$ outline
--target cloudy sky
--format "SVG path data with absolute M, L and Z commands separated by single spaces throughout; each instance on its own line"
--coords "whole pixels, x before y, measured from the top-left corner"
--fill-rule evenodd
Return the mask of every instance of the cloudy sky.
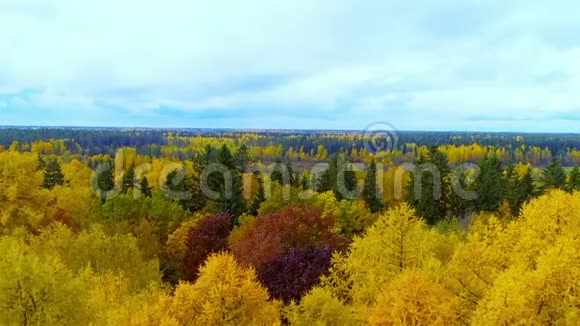
M 0 0 L 0 125 L 43 125 L 336 129 L 363 129 L 376 121 L 386 121 L 397 129 L 450 130 L 580 131 L 580 20 L 577 1 L 482 1 L 425 0 L 421 1 L 307 0 L 280 1 L 104 0 Z

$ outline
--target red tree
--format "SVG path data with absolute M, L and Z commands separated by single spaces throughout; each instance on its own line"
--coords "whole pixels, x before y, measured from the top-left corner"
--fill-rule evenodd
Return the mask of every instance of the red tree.
M 186 253 L 184 259 L 184 279 L 192 281 L 198 277 L 198 270 L 209 254 L 227 249 L 228 238 L 230 231 L 230 215 L 226 213 L 222 213 L 204 218 L 197 223 L 191 230 L 188 237 Z
M 331 259 L 333 251 L 333 247 L 321 247 L 317 248 L 309 246 L 303 249 L 292 249 L 286 255 L 275 258 L 268 262 L 261 264 L 257 269 L 257 274 L 259 279 L 268 289 L 270 293 L 274 298 L 282 300 L 287 303 L 291 300 L 298 302 L 312 287 L 319 283 L 320 277 L 328 272 L 331 263 Z
M 332 231 L 336 220 L 331 216 L 322 216 L 322 211 L 314 207 L 288 207 L 280 212 L 257 216 L 252 229 L 246 232 L 235 242 L 230 244 L 230 248 L 240 263 L 246 265 L 252 264 L 258 266 L 285 254 L 292 249 L 304 248 L 308 246 L 319 247 L 326 247 L 330 246 L 339 249 L 344 249 L 350 240 Z

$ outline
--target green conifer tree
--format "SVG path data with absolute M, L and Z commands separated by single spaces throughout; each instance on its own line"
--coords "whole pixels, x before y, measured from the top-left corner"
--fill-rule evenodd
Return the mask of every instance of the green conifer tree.
M 571 192 L 575 191 L 580 190 L 580 171 L 579 167 L 575 166 L 571 171 L 568 179 L 567 190 Z
M 251 159 L 248 148 L 245 144 L 242 144 L 238 149 L 235 155 L 235 160 L 237 164 L 238 169 L 242 172 L 240 173 L 244 173 L 246 172 L 248 167 L 251 163 Z
M 380 199 L 380 194 L 377 188 L 377 168 L 376 163 L 374 158 L 373 158 L 366 173 L 365 181 L 362 195 L 365 202 L 368 207 L 373 214 L 381 210 L 383 206 Z
M 249 205 L 248 206 L 248 213 L 253 215 L 257 215 L 258 214 L 258 210 L 261 204 L 261 203 L 265 201 L 265 194 L 262 176 L 257 172 L 255 175 L 257 182 L 257 189 Z
M 98 193 L 101 198 L 103 204 L 106 200 L 106 194 L 114 189 L 115 189 L 114 174 L 113 168 L 112 168 L 110 163 L 104 163 L 97 168 L 98 172 L 97 181 Z
M 232 228 L 238 224 L 238 219 L 241 214 L 246 211 L 246 204 L 243 198 L 242 191 L 242 179 L 240 170 L 237 168 L 235 160 L 228 147 L 224 144 L 222 147 L 218 156 L 218 162 L 224 166 L 231 173 L 232 185 L 231 194 L 226 192 L 225 181 L 223 174 L 219 176 L 220 180 L 219 187 L 220 185 L 220 198 L 218 201 L 221 210 L 229 212 L 231 217 L 230 224 Z
M 286 165 L 287 170 L 289 175 L 290 180 L 290 184 L 293 188 L 294 187 L 298 186 L 298 179 L 294 172 L 292 161 L 289 159 L 288 158 Z
M 522 205 L 530 199 L 533 195 L 535 191 L 534 182 L 530 170 L 528 170 L 524 176 L 518 179 L 516 190 L 516 196 L 515 201 L 512 207 L 512 214 L 515 216 L 519 215 L 520 210 Z
M 129 189 L 133 189 L 134 188 L 135 180 L 135 171 L 133 167 L 131 166 L 123 175 L 121 183 L 121 193 L 126 194 Z
M 284 185 L 284 167 L 282 166 L 282 162 L 281 158 L 276 158 L 273 164 L 272 165 L 272 171 L 270 175 L 270 178 L 271 182 L 276 182 L 281 185 Z
M 139 188 L 141 192 L 141 193 L 144 197 L 148 197 L 148 198 L 152 197 L 152 191 L 150 187 L 149 186 L 148 180 L 146 176 L 143 176 L 141 179 Z
M 410 178 L 406 190 L 406 199 L 409 204 L 415 208 L 417 215 L 423 217 L 428 223 L 432 225 L 445 218 L 450 214 L 450 201 L 452 189 L 450 170 L 446 155 L 433 146 L 428 153 L 422 155 L 417 159 L 415 170 L 410 173 Z M 418 189 L 416 185 L 420 186 Z
M 543 191 L 553 188 L 564 189 L 566 186 L 566 175 L 564 170 L 561 166 L 559 161 L 553 157 L 549 164 L 544 168 L 542 172 L 542 176 L 541 180 L 543 184 L 542 189 Z
M 44 157 L 43 156 L 39 154 L 37 159 L 38 163 L 37 168 L 39 171 L 43 171 L 44 170 L 46 166 L 46 162 Z
M 474 183 L 474 189 L 477 193 L 478 197 L 476 200 L 476 209 L 479 211 L 497 211 L 501 202 L 505 195 L 506 188 L 501 163 L 496 157 L 486 157 L 478 163 L 480 172 Z
M 64 175 L 62 172 L 60 164 L 56 159 L 50 159 L 46 164 L 44 168 L 44 176 L 43 187 L 47 189 L 52 189 L 55 185 L 64 185 Z

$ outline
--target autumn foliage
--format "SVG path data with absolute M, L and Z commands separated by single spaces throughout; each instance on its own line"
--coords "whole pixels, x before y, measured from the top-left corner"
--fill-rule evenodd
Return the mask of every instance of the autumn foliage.
M 323 216 L 320 209 L 312 207 L 289 207 L 279 212 L 258 216 L 253 223 L 252 227 L 244 230 L 237 240 L 230 244 L 230 249 L 241 264 L 258 266 L 284 254 L 293 248 L 304 248 L 308 246 L 320 247 L 331 246 L 341 250 L 348 244 L 349 240 L 333 231 L 335 223 L 333 216 Z
M 266 286 L 273 297 L 288 302 L 291 300 L 299 301 L 301 297 L 309 291 L 313 286 L 318 284 L 321 276 L 327 272 L 330 266 L 330 262 L 333 251 L 333 247 L 309 247 L 311 246 L 300 249 L 292 249 L 286 254 L 258 266 L 257 272 L 259 280 Z
M 233 230 L 230 216 L 211 204 L 196 213 L 183 208 L 179 201 L 166 198 L 155 188 L 150 197 L 135 197 L 131 190 L 103 202 L 92 191 L 88 183 L 92 171 L 81 161 L 69 157 L 60 164 L 65 179 L 46 189 L 43 185 L 37 154 L 16 152 L 17 144 L 0 154 L 0 325 L 408 325 L 580 325 L 580 191 L 545 188 L 544 194 L 526 199 L 521 209 L 493 211 L 472 212 L 463 219 L 445 219 L 432 226 L 407 203 L 392 203 L 388 208 L 372 213 L 362 200 L 337 200 L 332 192 L 317 193 L 307 200 L 299 199 L 300 188 L 292 188 L 290 205 L 274 198 L 263 201 L 257 212 L 241 213 Z M 456 149 L 445 148 L 458 162 L 470 158 Z M 166 158 L 154 158 L 151 174 L 158 173 Z M 132 153 L 123 165 L 148 159 Z M 88 160 L 89 164 L 112 160 L 103 154 Z M 486 155 L 490 148 L 471 147 L 480 155 Z M 60 150 L 62 143 L 55 143 L 55 149 L 43 148 L 40 152 Z
M 193 283 L 183 282 L 177 285 L 173 293 L 162 291 L 147 295 L 136 306 L 130 306 L 115 316 L 114 323 L 119 324 L 146 325 L 280 325 L 280 315 L 276 302 L 271 302 L 266 290 L 256 279 L 255 271 L 251 268 L 242 268 L 229 253 L 217 253 L 209 256 L 204 265 L 200 268 L 198 279 Z
M 459 300 L 455 297 L 439 282 L 436 277 L 424 271 L 416 269 L 407 269 L 390 282 L 377 297 L 375 302 L 371 307 L 368 320 L 371 325 L 447 325 L 459 319 Z
M 208 255 L 225 249 L 227 246 L 230 229 L 229 223 L 230 219 L 230 215 L 225 213 L 205 217 L 200 220 L 190 229 L 187 240 L 185 253 L 183 258 L 184 278 L 187 280 L 195 280 L 198 274 L 198 270 L 205 260 Z

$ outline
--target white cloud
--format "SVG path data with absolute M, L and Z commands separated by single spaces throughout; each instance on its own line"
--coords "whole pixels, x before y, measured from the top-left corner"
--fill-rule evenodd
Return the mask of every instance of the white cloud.
M 251 109 L 271 114 L 292 115 L 297 110 L 310 110 L 313 114 L 329 116 L 319 127 L 332 127 L 337 117 L 351 122 L 360 118 L 358 114 L 373 116 L 414 115 L 414 119 L 405 121 L 408 130 L 430 125 L 451 126 L 475 119 L 545 119 L 555 114 L 580 113 L 580 63 L 580 38 L 575 32 L 580 26 L 573 1 L 554 1 L 548 5 L 519 0 L 508 3 L 497 1 L 406 2 L 392 1 L 309 1 L 275 2 L 259 1 L 113 0 L 91 1 L 57 0 L 0 0 L 0 43 L 7 45 L 0 53 L 0 97 L 8 90 L 39 90 L 22 100 L 29 107 L 40 110 L 79 109 L 96 112 L 104 106 L 131 114 L 150 111 L 160 115 L 167 108 L 195 115 L 207 111 L 223 113 L 225 119 L 235 112 Z M 246 87 L 260 77 L 267 79 L 254 87 Z

